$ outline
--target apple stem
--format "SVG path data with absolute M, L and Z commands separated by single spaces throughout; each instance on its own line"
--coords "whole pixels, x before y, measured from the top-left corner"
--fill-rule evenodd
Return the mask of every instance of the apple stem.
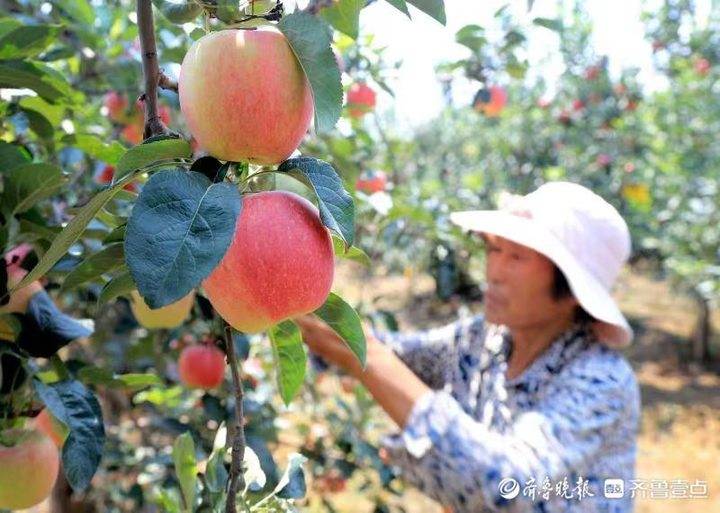
M 232 457 L 230 470 L 227 501 L 226 502 L 226 513 L 236 513 L 236 498 L 238 490 L 244 487 L 243 466 L 245 447 L 246 443 L 244 429 L 243 396 L 244 392 L 233 341 L 231 327 L 225 322 L 225 340 L 227 360 L 231 370 L 235 400 L 235 420 L 232 432 L 233 433 L 232 446 Z
M 144 104 L 144 113 L 145 119 L 144 138 L 168 134 L 168 130 L 158 116 L 157 94 L 158 86 L 161 78 L 158 61 L 151 0 L 137 0 L 137 21 L 141 48 L 143 72 L 145 85 L 144 92 L 140 98 Z

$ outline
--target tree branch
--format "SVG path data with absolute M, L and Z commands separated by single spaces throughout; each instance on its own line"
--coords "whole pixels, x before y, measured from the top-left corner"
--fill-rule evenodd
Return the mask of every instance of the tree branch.
M 158 84 L 160 88 L 173 91 L 177 93 L 178 91 L 178 83 L 169 78 L 162 70 L 159 73 L 159 79 Z
M 151 0 L 137 0 L 137 19 L 142 58 L 142 63 L 145 87 L 144 92 L 141 96 L 144 106 L 145 125 L 144 132 L 144 138 L 168 134 L 169 132 L 158 116 L 157 90 L 160 76 L 154 30 L 154 25 Z
M 243 465 L 245 445 L 243 402 L 243 387 L 238 366 L 234 343 L 232 338 L 231 327 L 225 322 L 225 339 L 227 360 L 231 370 L 235 400 L 235 420 L 233 432 L 232 447 L 232 456 L 226 505 L 226 513 L 237 513 L 236 504 L 236 497 L 239 489 L 244 488 Z

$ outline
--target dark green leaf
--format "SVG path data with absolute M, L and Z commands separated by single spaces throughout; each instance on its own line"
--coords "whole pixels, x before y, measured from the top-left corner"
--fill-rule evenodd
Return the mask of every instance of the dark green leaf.
M 354 204 L 351 196 L 344 188 L 342 180 L 329 163 L 310 157 L 297 157 L 285 161 L 278 167 L 278 171 L 287 173 L 299 180 L 315 192 L 318 199 L 318 205 L 322 222 L 330 229 L 340 236 L 348 246 L 352 246 L 354 239 Z
M 51 44 L 57 37 L 61 28 L 56 25 L 26 25 L 20 26 L 0 37 L 0 59 L 4 60 L 11 59 L 21 59 L 36 56 Z
M 90 27 L 93 27 L 96 17 L 96 12 L 90 4 L 88 0 L 55 0 L 53 3 L 67 14 L 70 18 Z
M 90 221 L 94 218 L 97 213 L 125 183 L 121 182 L 112 187 L 102 191 L 94 196 L 75 216 L 55 238 L 50 246 L 38 263 L 18 284 L 15 289 L 21 288 L 44 275 L 64 256 L 71 245 L 82 235 Z
M 102 240 L 103 244 L 109 244 L 115 242 L 120 242 L 124 241 L 125 232 L 126 228 L 126 224 L 122 224 L 122 225 L 114 227 L 111 232 Z
M 36 110 L 20 108 L 25 115 L 27 117 L 30 129 L 38 135 L 42 139 L 52 139 L 54 132 L 53 126 L 45 116 Z
M 21 147 L 2 141 L 0 141 L 0 174 L 6 173 L 16 167 L 30 162 L 30 158 L 25 149 Z
M 270 328 L 269 333 L 276 370 L 279 390 L 281 396 L 286 405 L 290 403 L 292 399 L 299 390 L 304 380 L 306 369 L 307 356 L 304 347 L 301 334 L 296 325 L 289 321 L 284 321 Z
M 323 305 L 318 309 L 314 313 L 322 319 L 342 338 L 364 367 L 366 363 L 366 341 L 360 318 L 353 308 L 348 304 L 339 296 L 331 292 Z
M 563 27 L 562 25 L 562 21 L 558 19 L 553 19 L 538 17 L 533 20 L 533 24 L 558 32 L 562 31 Z
M 1 61 L 0 66 L 0 87 L 15 88 L 28 88 L 33 90 L 46 100 L 53 102 L 65 98 L 72 101 L 79 101 L 78 93 L 73 90 L 70 85 L 60 73 L 43 64 L 29 61 Z
M 406 0 L 406 2 L 416 7 L 445 26 L 446 21 L 446 17 L 444 4 L 444 0 Z
M 98 401 L 88 389 L 78 381 L 72 380 L 61 381 L 47 385 L 36 379 L 32 382 L 39 397 L 57 419 L 68 427 L 69 435 L 63 446 L 62 455 L 63 468 L 68 481 L 75 491 L 81 491 L 87 488 L 101 460 L 105 438 L 102 414 Z
M 126 271 L 114 277 L 107 283 L 106 283 L 101 292 L 98 299 L 98 304 L 102 304 L 110 301 L 121 295 L 129 295 L 129 293 L 137 288 L 129 272 Z
M 14 213 L 24 212 L 34 206 L 37 202 L 54 194 L 66 181 L 59 167 L 43 163 L 30 163 L 15 168 L 6 174 L 4 182 L 4 189 L 1 197 L 3 207 Z
M 21 323 L 13 314 L 0 314 L 0 340 L 3 340 L 13 342 L 19 334 L 21 329 Z M 0 382 L 2 382 L 2 376 L 0 376 Z
M 185 296 L 213 271 L 224 255 L 234 236 L 235 224 L 242 207 L 241 197 L 236 187 L 226 182 L 213 184 L 206 176 L 196 172 L 174 171 L 162 171 L 153 175 L 144 187 L 135 204 L 126 228 L 125 243 L 126 262 L 140 293 L 151 308 L 158 308 L 176 301 Z
M 187 158 L 191 157 L 191 149 L 189 143 L 183 139 L 171 138 L 138 145 L 131 148 L 120 158 L 115 171 L 115 176 L 114 180 L 118 180 L 130 172 L 148 167 L 152 164 L 164 161 L 169 161 Z
M 320 13 L 322 17 L 336 29 L 341 32 L 354 39 L 357 39 L 359 30 L 359 18 L 360 12 L 365 4 L 365 0 L 340 0 L 328 7 L 321 9 Z
M 128 373 L 130 374 L 115 374 L 111 371 L 107 369 L 88 365 L 81 368 L 77 374 L 78 378 L 86 384 L 101 385 L 114 388 L 126 389 L 135 391 L 150 386 L 162 386 L 162 380 L 158 375 L 154 374 Z
M 200 4 L 192 0 L 185 0 L 181 2 L 173 2 L 166 0 L 153 0 L 153 3 L 166 19 L 172 23 L 181 24 L 193 21 L 203 10 Z
M 62 290 L 70 290 L 89 281 L 97 279 L 104 274 L 112 271 L 120 267 L 124 264 L 124 252 L 122 243 L 114 243 L 93 254 L 83 261 L 67 275 L 63 283 Z
M 224 491 L 228 476 L 228 473 L 224 465 L 224 454 L 226 451 L 224 447 L 213 452 L 207 463 L 205 476 L 208 489 L 213 493 L 219 493 Z
M 339 118 L 342 110 L 342 89 L 340 73 L 337 62 L 330 46 L 332 34 L 327 25 L 317 17 L 301 12 L 296 12 L 284 17 L 277 25 L 287 38 L 309 80 L 313 93 L 315 113 L 315 128 L 319 133 L 331 130 Z
M 386 1 L 401 12 L 406 15 L 410 18 L 410 14 L 407 5 L 406 0 L 386 0 Z

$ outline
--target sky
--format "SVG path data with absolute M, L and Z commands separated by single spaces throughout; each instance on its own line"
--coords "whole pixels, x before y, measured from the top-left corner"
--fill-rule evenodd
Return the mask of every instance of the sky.
M 386 53 L 388 60 L 402 60 L 403 64 L 391 86 L 396 94 L 395 99 L 386 94 L 379 97 L 378 108 L 382 111 L 394 109 L 397 122 L 408 127 L 416 126 L 432 119 L 443 107 L 442 93 L 434 69 L 438 63 L 463 58 L 470 52 L 455 42 L 455 31 L 468 24 L 476 23 L 490 30 L 494 12 L 507 2 L 521 19 L 540 17 L 555 18 L 558 14 L 558 0 L 536 0 L 531 11 L 527 12 L 527 2 L 522 0 L 445 0 L 447 25 L 443 26 L 411 6 L 412 21 L 384 1 L 380 0 L 361 11 L 361 33 L 374 33 L 378 45 L 387 47 Z M 598 55 L 605 55 L 609 57 L 611 75 L 618 75 L 622 68 L 639 67 L 639 79 L 650 91 L 662 88 L 664 84 L 661 77 L 653 72 L 651 44 L 644 39 L 644 28 L 640 18 L 643 0 L 586 0 L 586 8 L 593 22 L 593 44 Z M 558 38 L 553 31 L 538 27 L 529 32 L 528 58 L 531 70 L 540 70 L 551 83 L 562 73 L 562 64 L 557 56 Z M 454 84 L 456 98 L 466 98 L 470 102 L 478 85 Z M 547 57 L 553 53 L 556 57 L 548 62 Z

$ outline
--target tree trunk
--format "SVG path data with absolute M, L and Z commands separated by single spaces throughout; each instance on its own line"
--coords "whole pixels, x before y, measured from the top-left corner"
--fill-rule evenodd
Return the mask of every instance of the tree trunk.
M 709 363 L 711 360 L 710 347 L 710 341 L 712 337 L 711 312 L 709 301 L 704 297 L 694 291 L 693 296 L 698 306 L 698 317 L 695 326 L 691 335 L 691 355 L 694 362 L 701 363 Z

